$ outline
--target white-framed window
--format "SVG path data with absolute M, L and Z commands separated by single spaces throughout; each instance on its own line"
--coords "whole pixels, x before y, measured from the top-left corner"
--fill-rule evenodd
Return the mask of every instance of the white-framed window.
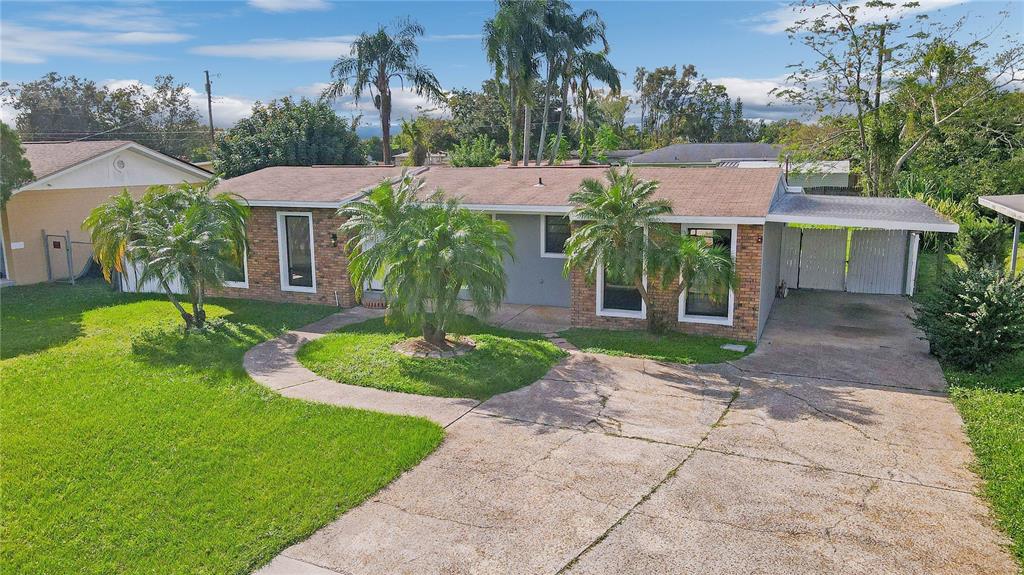
M 277 212 L 277 221 L 281 286 L 282 291 L 289 291 L 315 293 L 316 289 L 313 217 L 311 212 Z
M 550 258 L 565 258 L 565 244 L 571 234 L 570 221 L 568 216 L 564 215 L 541 215 L 540 219 L 541 257 Z
M 603 264 L 598 271 L 596 295 L 596 308 L 598 316 L 645 319 L 647 311 L 646 304 L 643 300 L 638 289 L 632 285 L 632 280 L 627 278 L 617 278 L 614 273 L 609 273 Z M 645 288 L 647 287 L 647 277 L 645 272 L 642 282 Z
M 241 288 L 246 289 L 249 287 L 248 283 L 247 248 L 243 249 L 240 263 L 234 261 L 225 275 L 225 286 L 235 288 Z
M 678 318 L 678 322 L 710 324 L 731 326 L 733 322 L 735 293 L 730 289 L 728 294 L 721 293 L 713 294 L 707 288 L 692 286 L 680 293 Z M 682 233 L 703 238 L 710 244 L 728 247 L 734 262 L 736 257 L 737 225 L 689 225 L 683 224 Z

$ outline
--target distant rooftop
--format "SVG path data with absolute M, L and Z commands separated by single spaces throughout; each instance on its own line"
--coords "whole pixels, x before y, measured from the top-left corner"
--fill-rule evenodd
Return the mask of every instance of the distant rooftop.
M 630 157 L 628 161 L 634 164 L 713 164 L 725 160 L 777 160 L 782 149 L 779 145 L 759 143 L 691 143 L 689 144 L 674 144 Z

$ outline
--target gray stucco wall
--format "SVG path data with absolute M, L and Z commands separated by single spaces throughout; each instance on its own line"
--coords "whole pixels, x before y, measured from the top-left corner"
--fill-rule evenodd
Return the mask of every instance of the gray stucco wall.
M 506 260 L 505 265 L 508 279 L 506 303 L 541 305 L 568 307 L 570 303 L 570 291 L 569 280 L 561 275 L 565 259 L 541 257 L 541 215 L 497 214 L 497 218 L 506 222 L 515 238 L 515 260 Z
M 782 238 L 785 223 L 769 222 L 764 227 L 762 245 L 762 262 L 759 313 L 758 339 L 763 331 L 776 297 L 776 292 L 780 277 L 780 262 Z

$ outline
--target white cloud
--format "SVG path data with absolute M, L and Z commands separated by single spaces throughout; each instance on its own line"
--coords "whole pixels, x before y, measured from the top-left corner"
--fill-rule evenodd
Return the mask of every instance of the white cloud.
M 189 39 L 188 35 L 169 32 L 135 32 L 117 33 L 70 30 L 50 30 L 6 22 L 0 22 L 0 58 L 3 62 L 36 64 L 46 62 L 48 58 L 58 56 L 68 56 L 85 59 L 124 61 L 152 59 L 150 56 L 118 49 L 112 49 L 108 46 L 137 46 L 180 42 Z
M 248 3 L 251 7 L 268 12 L 277 13 L 299 11 L 317 11 L 328 10 L 330 6 L 329 2 L 322 0 L 249 0 Z
M 263 60 L 272 59 L 295 61 L 330 61 L 350 53 L 350 44 L 355 38 L 351 36 L 333 36 L 290 40 L 286 39 L 255 39 L 242 43 L 199 46 L 191 49 L 192 53 L 211 56 L 259 59 Z
M 447 109 L 436 103 L 429 101 L 426 96 L 417 94 L 411 89 L 394 86 L 392 90 L 392 123 L 397 123 L 402 119 L 410 119 L 423 115 L 430 117 L 448 117 L 449 113 Z M 346 116 L 362 115 L 361 124 L 371 126 L 380 126 L 379 116 L 371 98 L 368 93 L 364 93 L 357 103 L 352 96 L 348 94 L 332 102 L 332 107 L 340 114 Z M 290 91 L 290 95 L 315 99 L 319 98 L 323 90 L 327 88 L 330 84 L 321 82 L 294 88 Z
M 828 12 L 830 8 L 826 5 L 818 5 L 811 8 L 803 8 L 786 5 L 766 12 L 752 19 L 756 31 L 771 34 L 784 33 L 786 29 L 793 26 L 797 21 L 814 19 Z M 908 16 L 925 13 L 947 7 L 965 3 L 967 0 L 917 0 L 916 6 L 904 7 L 898 11 L 904 16 Z M 883 21 L 886 15 L 890 10 L 879 7 L 867 7 L 868 0 L 858 0 L 849 4 L 859 6 L 856 15 L 859 22 L 866 23 L 875 23 Z
M 771 104 L 779 104 L 778 100 L 770 95 L 771 90 L 785 86 L 781 79 L 752 79 L 736 77 L 721 77 L 708 79 L 714 84 L 724 85 L 730 97 L 742 99 L 744 105 L 761 106 L 767 106 Z
M 243 97 L 215 95 L 212 102 L 214 125 L 219 128 L 229 128 L 242 119 L 250 115 L 254 100 Z M 190 104 L 199 111 L 204 125 L 206 124 L 207 110 L 206 95 L 188 86 L 185 91 L 189 98 Z M 102 82 L 103 86 L 113 90 L 134 85 L 141 86 L 143 91 L 148 94 L 153 93 L 154 89 L 152 85 L 133 79 L 111 79 Z
M 82 27 L 117 31 L 160 32 L 173 29 L 181 26 L 181 17 L 169 18 L 160 9 L 150 6 L 123 6 L 111 7 L 91 6 L 87 9 L 66 6 L 38 15 L 37 18 L 44 21 L 63 23 Z

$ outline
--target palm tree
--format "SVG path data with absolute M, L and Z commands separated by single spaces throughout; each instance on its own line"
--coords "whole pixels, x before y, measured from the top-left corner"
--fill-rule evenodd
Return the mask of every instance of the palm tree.
M 577 93 L 583 93 L 588 99 L 590 95 L 590 79 L 594 78 L 607 84 L 612 94 L 618 94 L 621 89 L 619 74 L 607 58 L 610 48 L 605 35 L 605 24 L 596 11 L 586 10 L 568 22 L 566 30 L 569 40 L 569 48 L 565 53 L 561 69 L 562 106 L 560 110 L 555 149 L 560 146 L 565 123 L 566 109 L 569 104 L 569 89 L 574 86 Z M 596 51 L 588 48 L 596 43 L 600 46 Z M 549 165 L 554 164 L 554 153 L 549 159 Z
M 392 29 L 381 25 L 375 34 L 362 33 L 352 44 L 350 55 L 338 57 L 331 69 L 332 83 L 322 94 L 323 98 L 334 99 L 343 95 L 348 88 L 357 103 L 365 91 L 369 93 L 380 116 L 383 146 L 383 163 L 390 164 L 392 160 L 391 152 L 390 125 L 392 106 L 392 94 L 390 84 L 393 78 L 411 86 L 417 95 L 424 95 L 430 100 L 441 101 L 443 96 L 438 79 L 429 69 L 415 62 L 419 52 L 416 38 L 424 34 L 424 28 L 420 24 L 408 19 L 395 20 Z
M 105 277 L 110 278 L 110 270 L 124 273 L 126 264 L 141 267 L 139 282 L 155 280 L 162 288 L 183 319 L 187 330 L 205 328 L 205 290 L 223 286 L 226 278 L 243 258 L 247 246 L 246 226 L 249 210 L 236 196 L 225 193 L 212 194 L 218 179 L 213 178 L 201 184 L 185 183 L 174 187 L 151 186 L 138 202 L 126 190 L 95 208 L 82 225 L 90 231 L 97 261 L 101 264 Z M 179 281 L 192 308 L 190 312 L 185 309 L 169 285 L 175 281 Z
M 350 238 L 346 244 L 350 259 L 350 273 L 357 287 L 372 278 L 382 278 L 383 292 L 389 303 L 389 315 L 407 325 L 418 326 L 425 340 L 438 347 L 446 347 L 446 333 L 460 315 L 460 294 L 464 289 L 477 314 L 485 316 L 500 304 L 505 294 L 507 278 L 503 264 L 505 257 L 512 257 L 512 237 L 506 223 L 463 208 L 456 199 L 446 199 L 440 191 L 427 198 L 416 198 L 423 186 L 423 181 L 406 176 L 397 186 L 385 181 L 363 200 L 349 204 L 338 213 L 348 218 L 340 230 Z
M 581 269 L 589 281 L 594 281 L 602 269 L 633 284 L 647 308 L 649 327 L 652 331 L 660 330 L 663 324 L 662 310 L 655 308 L 645 277 L 658 279 L 663 287 L 680 281 L 680 291 L 696 285 L 710 287 L 715 294 L 721 286 L 732 287 L 736 281 L 733 262 L 727 250 L 706 245 L 697 238 L 681 237 L 671 226 L 658 220 L 672 211 L 671 202 L 654 198 L 659 183 L 638 179 L 628 167 L 618 171 L 613 168 L 606 172 L 607 185 L 595 179 L 584 180 L 580 188 L 568 197 L 573 206 L 569 218 L 582 223 L 573 232 L 565 247 L 566 257 L 564 272 L 567 276 L 576 268 Z
M 519 111 L 523 110 L 524 142 L 523 156 L 525 164 L 529 155 L 530 107 L 534 83 L 538 73 L 537 55 L 541 48 L 541 43 L 545 30 L 545 15 L 546 9 L 544 0 L 499 0 L 496 15 L 485 22 L 483 41 L 488 60 L 494 69 L 495 79 L 499 84 L 505 81 L 508 91 L 508 112 L 510 161 L 513 166 L 518 162 L 517 140 L 519 120 Z

